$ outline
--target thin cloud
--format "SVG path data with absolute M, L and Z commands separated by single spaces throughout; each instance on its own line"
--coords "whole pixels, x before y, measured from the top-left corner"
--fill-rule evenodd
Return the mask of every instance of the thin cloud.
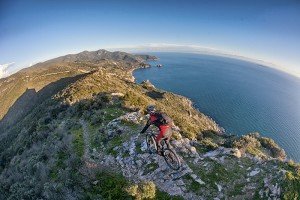
M 0 78 L 4 78 L 8 76 L 9 74 L 7 70 L 14 64 L 14 62 L 10 62 L 12 63 L 0 64 Z

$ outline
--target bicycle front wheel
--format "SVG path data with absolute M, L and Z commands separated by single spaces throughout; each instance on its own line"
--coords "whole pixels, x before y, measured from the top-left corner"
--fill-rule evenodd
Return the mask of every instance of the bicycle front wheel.
M 176 153 L 170 149 L 165 149 L 164 152 L 164 158 L 169 167 L 174 170 L 179 170 L 181 166 L 180 160 L 179 159 Z
M 157 147 L 155 139 L 152 135 L 146 135 L 146 141 L 149 153 L 156 153 L 157 151 Z

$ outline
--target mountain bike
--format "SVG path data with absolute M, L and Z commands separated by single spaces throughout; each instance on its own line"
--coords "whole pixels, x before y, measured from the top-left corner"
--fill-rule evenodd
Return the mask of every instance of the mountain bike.
M 163 139 L 161 142 L 161 147 L 162 145 L 161 152 L 163 154 L 161 154 L 164 158 L 167 164 L 171 169 L 175 170 L 179 170 L 181 166 L 180 160 L 179 159 L 177 155 L 172 149 L 168 148 L 168 144 L 167 146 L 166 141 L 168 139 Z M 149 153 L 157 153 L 158 149 L 157 150 L 156 135 L 152 133 L 147 133 L 146 137 L 146 141 Z

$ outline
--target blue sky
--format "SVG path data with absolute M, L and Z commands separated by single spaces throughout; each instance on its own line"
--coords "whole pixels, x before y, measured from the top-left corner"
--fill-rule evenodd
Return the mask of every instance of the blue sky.
M 8 71 L 12 72 L 23 67 L 26 67 L 33 63 L 69 53 L 74 53 L 86 50 L 96 50 L 101 48 L 135 46 L 147 46 L 147 44 L 176 44 L 179 51 L 181 46 L 194 45 L 212 48 L 222 51 L 262 60 L 282 66 L 284 70 L 299 73 L 300 69 L 300 1 L 278 1 L 274 0 L 266 1 L 172 1 L 168 0 L 162 1 L 124 1 L 89 1 L 29 0 L 25 1 L 13 0 L 0 0 L 0 61 L 1 65 L 14 62 Z

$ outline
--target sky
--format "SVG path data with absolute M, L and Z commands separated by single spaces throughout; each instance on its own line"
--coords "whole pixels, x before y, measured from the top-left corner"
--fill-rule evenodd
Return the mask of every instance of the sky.
M 300 77 L 300 1 L 284 0 L 257 1 L 253 0 L 222 1 L 212 0 L 207 1 L 169 0 L 159 1 L 127 0 L 119 1 L 115 0 L 105 1 L 87 0 L 83 1 L 69 0 L 0 0 L 0 76 L 4 77 L 22 68 L 30 66 L 35 63 L 70 53 L 77 53 L 84 50 L 110 49 L 119 48 L 141 50 L 146 50 L 154 46 L 158 52 L 161 47 L 166 49 L 166 46 L 179 51 L 187 51 L 191 48 L 209 49 L 272 63 L 279 68 Z

